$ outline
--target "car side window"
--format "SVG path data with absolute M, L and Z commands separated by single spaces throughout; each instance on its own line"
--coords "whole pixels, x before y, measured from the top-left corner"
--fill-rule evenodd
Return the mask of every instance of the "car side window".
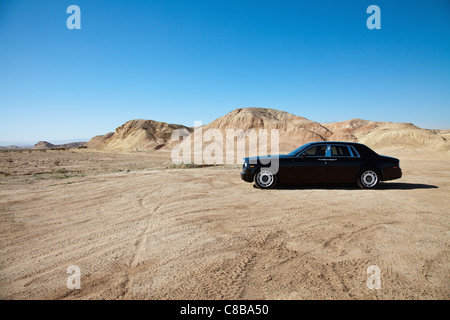
M 332 146 L 331 149 L 331 156 L 336 157 L 350 157 L 351 155 L 349 150 L 347 146 Z
M 307 157 L 324 157 L 326 154 L 326 145 L 321 145 L 323 146 L 315 146 L 310 148 L 301 154 L 304 155 Z

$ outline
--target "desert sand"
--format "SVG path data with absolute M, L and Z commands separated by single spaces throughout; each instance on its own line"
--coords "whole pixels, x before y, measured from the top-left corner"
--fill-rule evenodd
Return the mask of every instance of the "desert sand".
M 102 152 L 85 150 L 0 152 L 0 187 L 0 298 L 5 299 L 450 299 L 449 241 L 450 183 L 450 162 L 448 158 L 404 153 L 395 154 L 395 149 L 389 149 L 387 155 L 398 156 L 404 174 L 401 179 L 380 184 L 378 190 L 360 190 L 353 186 L 281 186 L 272 190 L 258 190 L 240 179 L 238 165 L 201 167 L 172 165 L 169 152 L 161 151 L 133 152 Z M 81 271 L 81 289 L 67 289 L 68 266 L 77 265 Z M 366 282 L 370 275 L 366 270 L 374 264 L 380 268 L 381 289 L 369 289 Z

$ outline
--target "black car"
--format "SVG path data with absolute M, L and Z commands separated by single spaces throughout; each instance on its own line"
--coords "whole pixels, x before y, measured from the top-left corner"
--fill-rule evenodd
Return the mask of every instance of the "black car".
M 399 160 L 395 158 L 379 155 L 367 146 L 358 143 L 325 141 L 323 142 L 314 142 L 306 144 L 285 155 L 244 158 L 241 178 L 247 182 L 254 182 L 257 187 L 263 189 L 273 188 L 278 183 L 288 184 L 295 183 L 356 183 L 362 189 L 372 189 L 377 187 L 379 182 L 401 178 L 402 174 L 399 164 Z

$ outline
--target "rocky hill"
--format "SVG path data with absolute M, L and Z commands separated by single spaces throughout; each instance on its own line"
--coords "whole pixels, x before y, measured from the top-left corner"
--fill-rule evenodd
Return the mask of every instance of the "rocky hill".
M 102 136 L 97 136 L 91 139 L 87 144 L 89 148 L 94 148 L 102 150 L 118 150 L 122 151 L 131 150 L 149 150 L 170 149 L 175 144 L 171 140 L 172 133 L 178 129 L 186 131 L 186 134 L 190 134 L 193 129 L 177 124 L 171 124 L 150 120 L 140 120 L 131 120 L 116 129 L 114 133 L 110 133 Z
M 279 153 L 286 153 L 307 142 L 322 141 L 346 141 L 363 143 L 377 151 L 386 152 L 394 152 L 394 155 L 404 153 L 416 154 L 435 153 L 439 155 L 450 156 L 449 130 L 433 130 L 423 129 L 409 123 L 380 122 L 360 119 L 353 119 L 341 122 L 327 123 L 320 123 L 279 110 L 262 108 L 244 108 L 235 110 L 195 130 L 202 130 L 203 134 L 210 129 L 218 130 L 223 136 L 223 152 L 227 152 L 225 144 L 230 141 L 226 134 L 227 129 L 241 129 L 245 131 L 251 129 L 258 131 L 262 129 L 278 129 L 279 135 Z M 244 143 L 248 155 L 260 154 L 257 145 L 251 142 L 248 135 L 242 134 L 232 138 L 235 146 L 239 141 Z M 196 131 L 182 144 L 191 143 L 191 150 L 200 150 L 199 143 L 204 151 L 215 139 L 195 139 Z M 267 147 L 270 154 L 271 147 L 269 142 Z M 270 133 L 267 140 L 270 141 Z
M 450 155 L 450 142 L 448 138 L 446 130 L 433 130 L 423 129 L 410 123 L 403 123 L 381 122 L 357 119 L 353 119 L 347 121 L 324 124 L 322 124 L 334 133 L 330 138 L 332 140 L 353 141 L 365 144 L 374 149 L 391 150 L 395 150 L 403 152 L 419 153 L 434 152 Z
M 390 150 L 397 152 L 422 153 L 433 152 L 446 157 L 450 157 L 450 130 L 433 130 L 423 129 L 409 123 L 380 122 L 367 120 L 357 119 L 331 123 L 320 123 L 280 110 L 265 108 L 239 108 L 195 130 L 181 125 L 164 123 L 151 120 L 131 120 L 119 127 L 112 133 L 92 138 L 87 144 L 88 147 L 103 150 L 172 150 L 177 144 L 179 149 L 186 148 L 188 143 L 191 150 L 204 150 L 209 147 L 208 152 L 211 152 L 212 141 L 220 142 L 225 153 L 227 144 L 236 146 L 240 143 L 245 144 L 246 153 L 250 155 L 258 153 L 258 145 L 252 142 L 248 132 L 262 133 L 261 129 L 266 129 L 268 133 L 267 142 L 267 151 L 271 153 L 270 141 L 272 129 L 278 129 L 279 137 L 279 153 L 286 153 L 307 142 L 320 141 L 348 141 L 364 143 L 377 151 Z M 171 141 L 171 137 L 175 130 L 182 130 L 184 134 L 189 137 L 181 142 Z M 220 150 L 212 150 L 213 155 Z M 204 136 L 208 132 L 213 136 Z

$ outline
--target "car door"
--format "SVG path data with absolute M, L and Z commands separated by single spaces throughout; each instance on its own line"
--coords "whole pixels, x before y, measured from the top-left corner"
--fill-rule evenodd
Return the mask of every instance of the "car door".
M 317 183 L 324 182 L 327 176 L 326 167 L 326 155 L 327 145 L 315 145 L 302 152 L 292 159 L 292 168 L 291 170 L 292 174 L 290 182 L 297 183 Z
M 354 182 L 357 173 L 358 167 L 358 157 L 353 153 L 357 153 L 352 148 L 346 145 L 331 145 L 329 153 L 330 156 L 327 162 L 327 166 L 328 182 Z
M 280 183 L 292 183 L 293 181 L 292 166 L 292 161 L 294 157 L 286 156 L 280 156 L 279 158 L 279 162 L 278 166 L 277 175 Z

